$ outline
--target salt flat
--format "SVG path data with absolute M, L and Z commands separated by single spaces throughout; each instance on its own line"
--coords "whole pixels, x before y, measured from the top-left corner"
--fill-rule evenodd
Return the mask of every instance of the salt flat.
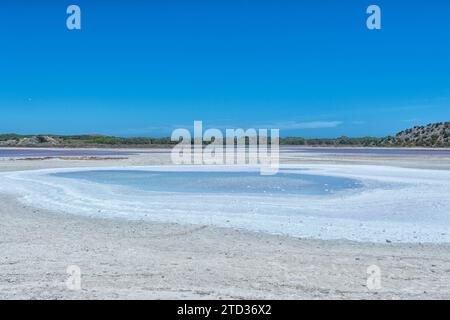
M 2 193 L 1 198 L 0 246 L 0 297 L 5 298 L 256 298 L 374 298 L 450 298 L 450 246 L 445 243 L 377 243 L 342 240 L 326 240 L 302 239 L 298 237 L 240 230 L 207 224 L 173 223 L 134 221 L 88 217 L 38 207 L 19 201 L 15 196 Z M 327 168 L 352 168 L 348 164 L 388 166 L 409 170 L 413 168 L 434 169 L 423 172 L 422 180 L 445 180 L 450 160 L 444 157 L 403 156 L 327 155 L 290 153 L 282 159 L 284 164 L 307 166 L 335 165 Z M 37 169 L 78 167 L 111 167 L 165 165 L 170 157 L 165 152 L 156 154 L 132 155 L 128 159 L 96 161 L 61 160 L 53 159 L 40 161 L 4 160 L 0 162 L 0 171 L 9 172 Z M 78 265 L 82 272 L 82 291 L 69 291 L 65 285 L 67 265 Z M 366 287 L 367 269 L 371 265 L 378 265 L 381 271 L 382 289 L 372 291 Z M 354 175 L 364 175 L 352 170 Z

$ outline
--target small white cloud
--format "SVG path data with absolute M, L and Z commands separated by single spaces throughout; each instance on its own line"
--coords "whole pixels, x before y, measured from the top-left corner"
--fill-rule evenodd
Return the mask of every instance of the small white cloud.
M 262 126 L 260 127 L 277 128 L 286 130 L 305 129 L 313 129 L 332 128 L 336 127 L 342 124 L 344 122 L 338 121 L 318 121 L 304 122 L 289 121 L 285 122 L 278 122 L 270 125 Z

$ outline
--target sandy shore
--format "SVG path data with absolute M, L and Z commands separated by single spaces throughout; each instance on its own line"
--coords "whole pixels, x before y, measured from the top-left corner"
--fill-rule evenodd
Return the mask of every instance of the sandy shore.
M 308 240 L 197 225 L 164 224 L 88 218 L 24 206 L 11 195 L 0 195 L 0 298 L 7 299 L 42 298 L 49 299 L 170 298 L 224 298 L 239 299 L 243 298 L 298 299 L 308 298 L 355 299 L 413 299 L 450 298 L 450 245 L 410 244 L 378 244 L 337 241 Z M 0 171 L 9 171 L 56 167 L 143 165 L 167 163 L 168 155 L 163 153 L 150 156 L 135 156 L 120 160 L 43 160 L 39 161 L 1 160 Z M 298 155 L 289 154 L 283 161 L 316 163 L 326 161 L 333 163 L 375 162 L 406 167 L 424 167 L 436 169 L 448 169 L 449 159 L 442 158 L 429 160 L 417 157 L 393 157 Z M 66 269 L 71 264 L 81 268 L 82 284 L 80 291 L 69 291 L 65 284 L 67 278 Z M 367 267 L 377 265 L 381 271 L 381 289 L 369 290 L 366 285 Z

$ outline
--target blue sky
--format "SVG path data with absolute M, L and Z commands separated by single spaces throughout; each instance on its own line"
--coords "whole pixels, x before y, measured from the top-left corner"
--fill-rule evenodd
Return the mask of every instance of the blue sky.
M 439 121 L 450 121 L 450 2 L 445 0 L 411 1 L 390 0 L 320 1 L 315 0 L 279 1 L 272 0 L 160 1 L 91 1 L 75 0 L 41 1 L 1 0 L 0 5 L 0 132 L 73 134 L 84 133 L 111 134 L 121 136 L 168 136 L 174 128 L 192 126 L 194 120 L 203 120 L 206 127 L 278 127 L 283 136 L 327 137 L 342 136 L 384 136 L 415 125 Z M 382 10 L 382 30 L 372 32 L 366 28 L 366 8 L 371 4 L 378 4 Z M 82 30 L 70 31 L 66 28 L 66 7 L 71 4 L 80 5 L 82 15 Z

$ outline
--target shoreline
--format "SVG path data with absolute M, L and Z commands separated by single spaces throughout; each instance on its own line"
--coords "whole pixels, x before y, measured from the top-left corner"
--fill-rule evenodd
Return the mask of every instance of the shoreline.
M 445 200 L 450 188 L 450 172 L 362 165 L 304 164 L 281 166 L 279 172 L 337 179 L 353 179 L 361 184 L 360 191 L 346 191 L 325 197 L 304 195 L 280 194 L 273 196 L 266 194 L 219 194 L 211 193 L 199 194 L 186 192 L 152 191 L 131 188 L 127 185 L 100 183 L 83 179 L 58 178 L 51 174 L 78 172 L 79 168 L 40 169 L 32 171 L 12 172 L 0 175 L 7 188 L 0 186 L 0 190 L 25 196 L 20 199 L 26 204 L 49 210 L 82 215 L 166 223 L 201 224 L 277 234 L 284 234 L 302 238 L 327 240 L 342 239 L 364 242 L 385 243 L 450 243 L 448 228 L 450 220 L 447 214 L 450 206 Z M 149 172 L 254 172 L 258 168 L 247 167 L 151 165 L 145 166 L 84 167 L 81 171 L 130 170 Z M 323 188 L 333 188 L 331 184 Z M 392 192 L 396 194 L 395 198 L 391 197 Z M 108 201 L 112 196 L 115 201 Z M 429 212 L 425 217 L 422 212 Z
M 115 151 L 119 150 L 124 151 L 132 151 L 141 152 L 145 150 L 153 151 L 156 149 L 169 150 L 177 144 L 165 144 L 143 145 L 144 146 L 136 145 L 116 145 L 118 146 L 110 145 L 74 146 L 40 146 L 36 145 L 18 146 L 9 146 L 0 144 L 0 150 L 3 149 L 20 150 L 27 149 L 50 150 L 90 150 L 95 149 L 107 151 Z M 437 151 L 450 151 L 450 147 L 430 147 L 414 146 L 410 147 L 398 146 L 373 146 L 351 145 L 308 145 L 286 144 L 279 144 L 280 148 L 289 149 L 287 148 L 298 149 L 307 148 L 314 149 L 360 149 L 365 150 L 369 149 L 380 150 L 414 150 Z

